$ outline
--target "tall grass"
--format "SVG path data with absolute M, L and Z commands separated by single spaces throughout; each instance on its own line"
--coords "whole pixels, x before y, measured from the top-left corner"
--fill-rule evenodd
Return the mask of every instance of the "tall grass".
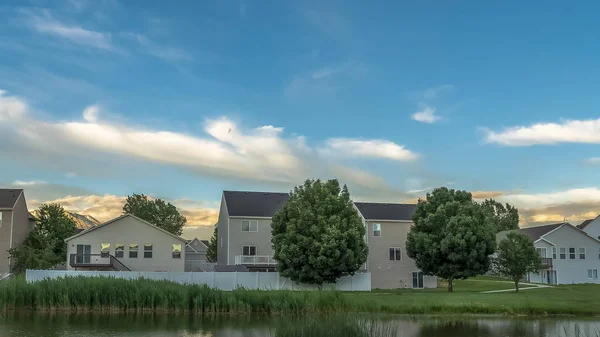
M 299 320 L 294 320 L 293 324 L 279 320 L 271 330 L 271 336 L 284 337 L 321 337 L 325 336 L 332 337 L 392 337 L 399 336 L 398 331 L 398 326 L 388 322 L 372 317 L 363 317 L 331 315 L 328 315 L 319 317 L 313 316 Z
M 47 280 L 28 284 L 22 276 L 0 283 L 0 308 L 9 309 L 20 309 L 40 311 L 85 311 L 172 312 L 203 313 L 281 313 L 371 311 L 367 304 L 354 301 L 338 292 L 330 291 L 301 292 L 285 291 L 264 291 L 239 289 L 232 291 L 222 291 L 199 285 L 184 285 L 172 282 L 143 279 L 131 280 L 97 277 L 81 277 Z

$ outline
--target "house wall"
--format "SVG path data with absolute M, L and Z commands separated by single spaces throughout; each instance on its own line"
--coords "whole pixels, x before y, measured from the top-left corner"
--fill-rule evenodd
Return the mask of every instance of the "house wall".
M 529 276 L 529 282 L 540 283 L 548 283 L 547 275 L 545 272 L 546 268 L 539 273 L 531 273 Z M 545 248 L 546 250 L 546 257 L 551 258 L 552 256 L 552 249 L 553 245 L 545 241 L 541 240 L 533 244 L 537 248 Z M 560 255 L 560 252 L 557 246 L 557 259 Z M 553 264 L 555 261 L 554 259 Z
M 12 211 L 8 210 L 0 211 L 2 215 L 2 224 L 0 227 L 0 273 L 6 273 L 10 272 L 9 261 L 9 255 L 8 251 L 10 248 L 10 239 L 11 225 Z
M 368 271 L 370 271 L 372 276 L 371 284 L 373 289 L 381 289 L 412 288 L 412 272 L 419 271 L 414 261 L 407 256 L 405 246 L 407 235 L 413 223 L 409 222 L 373 221 L 367 221 L 369 254 L 368 259 Z M 433 288 L 437 287 L 437 277 L 424 276 L 423 283 L 424 288 Z M 389 255 L 389 248 L 401 247 L 401 261 L 390 260 Z M 373 236 L 373 225 L 377 223 L 381 224 L 381 236 L 377 237 Z
M 222 197 L 219 214 L 218 223 L 218 231 L 217 254 L 217 264 L 222 265 L 227 265 L 228 263 L 227 259 L 228 259 L 227 253 L 228 251 L 228 221 L 229 217 L 228 212 L 226 205 L 224 195 Z
M 29 218 L 29 214 L 25 198 L 24 193 L 21 194 L 14 206 L 13 211 L 12 239 L 12 247 L 15 247 L 25 240 L 31 229 L 30 224 Z
M 600 216 L 586 226 L 583 230 L 585 232 L 590 236 L 596 239 L 600 239 Z
M 235 264 L 235 256 L 242 254 L 243 245 L 256 246 L 256 255 L 268 255 L 272 256 L 275 253 L 271 247 L 271 218 L 255 218 L 250 217 L 246 218 L 229 218 L 229 260 L 227 264 L 231 265 Z M 258 232 L 242 232 L 242 220 L 254 220 L 258 221 Z
M 125 244 L 124 257 L 117 259 L 133 271 L 184 271 L 185 251 L 185 242 L 169 235 L 132 217 L 124 217 L 114 222 L 67 241 L 68 248 L 67 267 L 68 271 L 73 269 L 69 263 L 69 258 L 70 254 L 77 254 L 77 244 L 87 244 L 91 245 L 91 254 L 100 254 L 101 247 L 101 243 L 110 243 L 110 255 L 115 255 L 115 244 Z M 177 259 L 172 257 L 172 252 L 173 244 L 181 244 L 182 248 L 181 258 Z M 138 258 L 129 258 L 129 244 L 138 244 Z M 153 254 L 152 258 L 144 258 L 144 244 L 153 244 Z
M 202 268 L 198 265 L 206 265 L 207 262 L 206 257 L 206 246 L 198 240 L 192 240 L 189 245 L 190 246 L 186 245 L 185 266 L 185 271 L 201 271 Z
M 564 226 L 559 229 L 543 237 L 557 247 L 557 259 L 553 259 L 553 267 L 557 272 L 557 283 L 562 284 L 585 283 L 595 283 L 600 284 L 600 278 L 596 279 L 588 279 L 588 269 L 597 269 L 600 275 L 600 242 L 589 237 L 577 229 L 569 226 Z M 536 274 L 530 274 L 530 282 L 547 282 L 546 278 Z M 548 247 L 548 257 L 552 257 L 551 244 L 540 241 L 535 244 L 536 247 Z M 575 247 L 576 259 L 569 259 L 569 247 Z M 560 259 L 560 247 L 566 247 L 566 259 Z M 579 248 L 585 248 L 586 252 L 585 259 L 580 259 L 579 252 Z

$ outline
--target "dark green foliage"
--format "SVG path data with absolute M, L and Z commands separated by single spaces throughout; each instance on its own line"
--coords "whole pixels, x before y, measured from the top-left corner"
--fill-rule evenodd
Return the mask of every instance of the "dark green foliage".
M 519 292 L 519 281 L 528 273 L 538 272 L 541 268 L 541 259 L 535 248 L 531 239 L 525 235 L 514 232 L 509 232 L 506 237 L 499 243 L 496 256 L 493 260 L 493 271 L 497 274 L 509 278 L 514 281 L 516 291 Z
M 353 315 L 344 315 L 335 314 L 331 315 L 318 316 L 314 315 L 302 318 L 290 320 L 277 320 L 274 325 L 272 335 L 279 337 L 321 337 L 325 336 L 334 337 L 390 337 L 399 336 L 399 330 L 393 322 L 386 321 L 377 316 Z
M 482 206 L 487 207 L 490 213 L 494 216 L 495 228 L 496 233 L 506 230 L 511 230 L 518 229 L 519 225 L 519 218 L 518 209 L 507 203 L 503 204 L 492 199 L 486 199 L 482 204 Z
M 327 283 L 334 283 L 341 277 L 353 274 L 362 267 L 366 260 L 368 253 L 368 248 L 364 241 L 365 231 L 364 225 L 353 204 L 346 186 L 340 187 L 338 180 L 329 180 L 325 182 L 318 180 L 308 180 L 302 185 L 294 188 L 288 201 L 272 218 L 272 242 L 275 253 L 274 257 L 278 263 L 278 270 L 282 276 L 287 277 L 296 282 L 320 285 Z
M 133 194 L 127 198 L 126 202 L 122 209 L 124 213 L 132 214 L 173 234 L 178 236 L 182 234 L 183 228 L 187 221 L 186 216 L 181 215 L 175 206 L 160 199 L 149 199 L 145 194 Z
M 218 227 L 215 227 L 213 234 L 209 242 L 209 244 L 207 248 L 206 255 L 208 262 L 215 263 L 217 262 L 218 240 Z
M 406 248 L 408 256 L 414 259 L 418 268 L 428 275 L 433 275 L 448 280 L 448 291 L 452 291 L 452 282 L 456 279 L 464 279 L 486 273 L 490 266 L 490 255 L 494 253 L 495 245 L 495 221 L 490 214 L 489 209 L 473 201 L 470 192 L 450 189 L 443 187 L 434 190 L 427 194 L 426 200 L 419 200 L 413 217 L 414 225 L 407 237 Z
M 59 264 L 64 263 L 67 253 L 67 247 L 64 240 L 74 234 L 76 228 L 76 224 L 67 214 L 59 204 L 44 204 L 39 207 L 38 218 L 35 228 L 31 231 L 23 242 L 18 246 L 9 250 L 11 258 L 12 273 L 21 273 L 28 269 L 49 269 Z

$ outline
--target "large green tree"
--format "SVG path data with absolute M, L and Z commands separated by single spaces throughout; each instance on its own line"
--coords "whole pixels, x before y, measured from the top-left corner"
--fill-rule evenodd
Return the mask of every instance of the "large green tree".
M 321 286 L 325 283 L 334 283 L 340 278 L 347 275 L 352 275 L 363 266 L 367 259 L 368 249 L 364 239 L 365 235 L 364 225 L 351 200 L 350 195 L 346 186 L 340 187 L 338 180 L 329 180 L 324 182 L 320 180 L 307 180 L 304 184 L 294 188 L 287 202 L 272 218 L 272 244 L 274 251 L 274 257 L 278 264 L 277 268 L 281 275 L 297 282 L 317 285 Z
M 515 284 L 516 293 L 519 291 L 519 281 L 528 273 L 533 273 L 538 272 L 541 268 L 541 259 L 535 248 L 531 239 L 525 235 L 514 232 L 510 232 L 499 244 L 496 252 L 496 256 L 493 259 L 493 271 L 497 274 L 511 279 Z
M 414 259 L 417 266 L 424 274 L 437 276 L 448 281 L 448 291 L 452 292 L 454 279 L 464 279 L 485 273 L 490 268 L 490 255 L 494 253 L 495 247 L 495 222 L 488 208 L 473 201 L 471 193 L 465 191 L 449 189 L 442 187 L 428 193 L 425 200 L 419 200 L 413 218 L 414 225 L 407 236 L 406 248 L 408 256 Z
M 48 269 L 65 262 L 67 251 L 67 246 L 64 240 L 74 234 L 76 227 L 75 221 L 64 211 L 63 207 L 58 204 L 44 204 L 39 207 L 37 214 L 37 220 L 35 228 L 31 231 L 23 242 L 15 248 L 9 250 L 13 273 L 19 273 L 23 272 L 27 269 Z
M 210 240 L 207 248 L 206 255 L 208 262 L 215 263 L 217 262 L 218 240 L 218 227 L 215 227 L 214 230 L 213 234 Z
M 181 215 L 175 206 L 161 199 L 151 199 L 147 196 L 143 194 L 134 194 L 127 197 L 123 210 L 124 213 L 132 214 L 161 228 L 175 235 L 181 235 L 183 228 L 187 221 L 186 216 Z
M 496 229 L 496 233 L 506 230 L 511 230 L 518 229 L 519 225 L 519 218 L 518 209 L 507 203 L 503 204 L 493 199 L 486 199 L 482 204 L 483 206 L 488 208 L 492 215 L 493 215 Z

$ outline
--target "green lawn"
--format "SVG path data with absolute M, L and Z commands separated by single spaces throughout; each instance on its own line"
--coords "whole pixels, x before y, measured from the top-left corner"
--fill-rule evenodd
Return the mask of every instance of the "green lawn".
M 566 315 L 595 316 L 600 315 L 600 285 L 566 285 L 549 288 L 525 290 L 518 293 L 510 292 L 484 294 L 480 291 L 508 289 L 513 287 L 511 283 L 496 282 L 501 279 L 485 277 L 480 277 L 472 280 L 462 280 L 454 282 L 454 293 L 448 293 L 446 288 L 412 290 L 414 289 L 391 290 L 377 290 L 370 293 L 353 294 L 354 299 L 380 306 L 381 311 L 396 313 L 419 314 L 453 314 L 468 313 L 521 315 Z

